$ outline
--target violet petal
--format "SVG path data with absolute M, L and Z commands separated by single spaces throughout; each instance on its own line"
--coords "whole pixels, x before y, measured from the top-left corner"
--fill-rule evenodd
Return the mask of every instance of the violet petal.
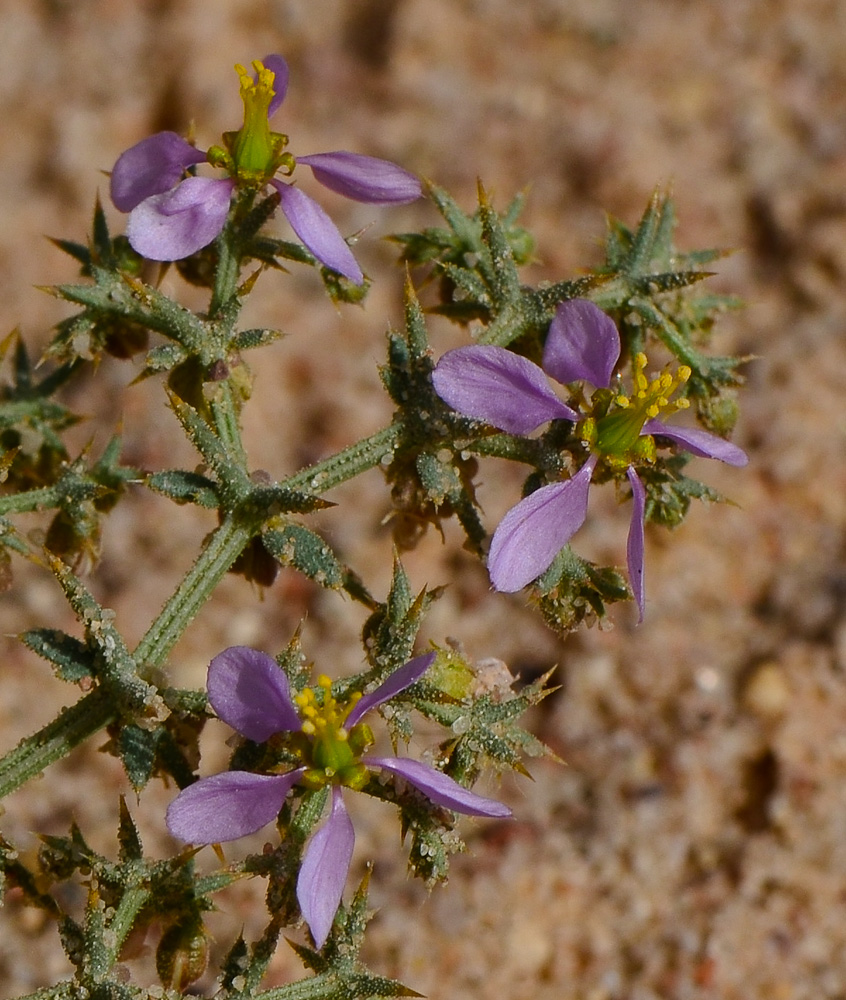
M 264 653 L 247 647 L 235 646 L 224 650 L 211 661 L 208 672 L 207 688 L 210 703 L 219 717 L 239 733 L 256 742 L 263 742 L 276 732 L 301 730 L 301 720 L 292 701 L 288 679 L 284 672 L 272 658 Z
M 233 184 L 232 180 L 189 177 L 171 191 L 149 197 L 134 208 L 129 217 L 126 231 L 130 244 L 141 255 L 151 260 L 168 261 L 184 259 L 212 242 L 222 230 L 227 218 Z
M 555 557 L 583 523 L 586 517 L 590 481 L 597 459 L 593 455 L 571 479 L 543 487 L 521 501 L 506 514 L 494 533 L 488 559 L 488 567 L 492 584 L 497 591 L 515 592 L 534 580 L 550 566 Z
M 620 340 L 618 331 L 610 317 L 589 300 L 575 299 L 560 304 L 552 321 L 544 350 L 543 368 L 552 377 L 564 384 L 583 379 L 597 387 L 607 388 L 610 384 L 612 374 L 620 354 Z
M 282 210 L 297 236 L 321 263 L 357 284 L 363 284 L 363 275 L 353 255 L 338 229 L 326 213 L 317 203 L 298 188 L 274 179 L 272 184 L 280 194 Z
M 434 387 L 441 398 L 461 414 L 490 423 L 510 433 L 525 435 L 547 421 L 555 419 L 578 420 L 578 415 L 555 396 L 542 370 L 531 361 L 504 348 L 491 345 L 477 345 L 451 350 L 442 356 L 432 375 Z
M 301 768 L 281 775 L 262 775 L 241 771 L 227 771 L 202 779 L 182 790 L 167 809 L 166 819 L 167 827 L 173 836 L 189 843 L 206 844 L 230 841 L 255 832 L 272 821 L 278 814 L 290 790 L 297 782 L 302 772 Z
M 630 585 L 639 609 L 638 623 L 643 622 L 645 603 L 644 567 L 644 529 L 646 494 L 643 484 L 633 467 L 629 466 L 626 471 L 632 491 L 632 511 L 627 543 L 627 562 Z
M 347 729 L 357 723 L 366 712 L 390 699 L 403 691 L 416 681 L 425 673 L 436 657 L 435 651 L 414 658 L 393 673 L 380 685 L 373 691 L 363 696 L 348 714 L 345 724 Z
M 280 54 L 270 54 L 261 61 L 265 68 L 271 70 L 274 74 L 274 95 L 268 109 L 268 117 L 271 117 L 283 102 L 287 92 L 289 81 L 289 69 L 286 61 Z
M 341 899 L 348 875 L 355 840 L 353 827 L 344 805 L 339 786 L 333 786 L 331 815 L 325 825 L 315 833 L 306 849 L 297 882 L 297 896 L 303 916 L 309 927 L 316 946 L 319 950 L 326 941 Z
M 112 169 L 110 180 L 110 192 L 113 203 L 119 211 L 129 212 L 147 198 L 168 191 L 178 183 L 187 167 L 206 161 L 206 153 L 190 144 L 175 132 L 164 131 L 145 138 L 122 153 Z
M 505 804 L 493 799 L 486 798 L 464 788 L 451 778 L 427 764 L 409 758 L 368 758 L 368 766 L 376 766 L 392 772 L 402 777 L 420 791 L 435 804 L 464 814 L 471 815 L 505 818 L 512 816 L 512 810 Z
M 362 202 L 380 204 L 401 204 L 413 201 L 422 195 L 421 183 L 416 176 L 390 161 L 345 151 L 337 151 L 297 157 L 298 164 L 305 164 L 311 168 L 316 180 L 328 188 L 348 198 Z
M 718 460 L 736 467 L 744 467 L 748 462 L 748 457 L 742 449 L 720 437 L 700 429 L 676 426 L 664 424 L 659 418 L 647 420 L 641 433 L 665 437 L 680 445 L 682 449 L 694 455 Z

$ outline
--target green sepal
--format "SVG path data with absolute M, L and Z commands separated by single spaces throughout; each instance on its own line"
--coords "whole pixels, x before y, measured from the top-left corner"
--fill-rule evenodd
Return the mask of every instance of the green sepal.
M 248 510 L 253 516 L 266 520 L 282 514 L 295 513 L 308 513 L 333 507 L 335 504 L 320 497 L 288 488 L 283 485 L 271 485 L 269 486 L 255 486 L 251 489 L 248 497 L 242 504 L 242 510 Z
M 118 830 L 119 860 L 122 865 L 142 860 L 143 852 L 140 836 L 126 804 L 125 797 L 121 794 L 119 802 L 119 826 Z
M 144 788 L 154 772 L 159 744 L 165 731 L 160 725 L 147 730 L 131 723 L 122 726 L 117 742 L 117 748 L 128 777 L 134 789 L 139 792 Z
M 623 574 L 614 568 L 602 568 L 577 556 L 569 546 L 565 546 L 548 569 L 533 585 L 530 595 L 531 602 L 537 606 L 547 624 L 562 636 L 566 636 L 584 621 L 594 618 L 601 620 L 605 615 L 608 604 L 628 599 L 631 595 Z
M 240 933 L 225 956 L 221 968 L 221 988 L 228 991 L 234 991 L 233 983 L 236 978 L 242 976 L 248 967 L 249 959 L 249 950 L 242 933 Z
M 253 349 L 266 346 L 284 337 L 283 331 L 277 329 L 263 328 L 256 328 L 237 332 L 231 343 L 232 348 L 237 351 Z
M 682 522 L 688 511 L 692 498 L 712 502 L 724 502 L 724 498 L 719 492 L 696 480 L 684 475 L 682 470 L 689 460 L 689 455 L 682 453 L 667 457 L 659 464 L 638 469 L 638 474 L 645 487 L 647 497 L 645 511 L 645 520 L 673 528 Z
M 281 563 L 293 567 L 321 586 L 331 589 L 340 589 L 344 580 L 344 569 L 326 542 L 315 532 L 299 524 L 290 523 L 282 527 L 269 529 L 262 534 L 262 542 L 270 553 Z
M 320 274 L 325 289 L 331 301 L 336 305 L 340 303 L 353 304 L 361 304 L 365 299 L 370 289 L 372 282 L 368 276 L 363 275 L 363 281 L 359 284 L 328 268 L 320 267 Z
M 73 683 L 77 683 L 84 678 L 93 676 L 95 671 L 96 655 L 87 645 L 78 639 L 58 630 L 44 628 L 29 630 L 18 637 L 31 650 L 52 664 L 59 679 Z
M 177 469 L 165 470 L 149 475 L 144 482 L 149 488 L 171 499 L 178 504 L 191 503 L 210 509 L 216 509 L 220 503 L 218 487 L 214 481 L 198 473 Z
M 157 346 L 149 351 L 146 356 L 144 370 L 135 378 L 134 382 L 139 382 L 147 378 L 165 371 L 170 371 L 188 359 L 188 353 L 185 348 L 178 344 L 168 343 Z

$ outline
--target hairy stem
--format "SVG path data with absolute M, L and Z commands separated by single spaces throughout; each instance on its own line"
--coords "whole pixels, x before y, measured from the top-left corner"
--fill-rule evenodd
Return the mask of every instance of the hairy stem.
M 58 717 L 38 732 L 22 741 L 0 761 L 0 799 L 44 770 L 47 766 L 64 757 L 79 744 L 114 720 L 116 712 L 108 691 L 97 688 L 74 705 L 63 710 Z
M 138 665 L 161 665 L 171 649 L 181 636 L 232 564 L 242 552 L 253 533 L 248 527 L 228 516 L 216 530 L 191 569 L 150 627 L 133 654 Z
M 283 481 L 280 485 L 295 490 L 314 491 L 324 492 L 340 484 L 381 463 L 384 458 L 392 454 L 404 430 L 403 424 L 396 422 L 336 454 L 299 472 Z

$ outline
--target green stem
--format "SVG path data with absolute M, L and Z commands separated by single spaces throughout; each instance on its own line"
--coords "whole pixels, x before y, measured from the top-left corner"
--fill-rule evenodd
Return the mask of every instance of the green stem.
M 209 308 L 209 316 L 214 318 L 223 305 L 231 300 L 237 290 L 237 285 L 240 272 L 240 254 L 236 251 L 231 223 L 227 223 L 216 244 L 218 252 L 218 260 L 215 272 L 215 281 Z
M 250 528 L 235 521 L 230 514 L 221 524 L 211 538 L 191 569 L 150 627 L 133 654 L 137 664 L 151 666 L 161 665 L 174 645 L 198 612 L 229 568 L 241 553 L 252 536 Z
M 78 745 L 114 720 L 116 713 L 109 692 L 97 688 L 74 705 L 64 709 L 58 717 L 38 732 L 22 741 L 0 761 L 0 799 L 44 770 L 47 766 L 64 757 Z
M 149 888 L 141 887 L 134 887 L 125 890 L 109 925 L 111 940 L 106 964 L 109 971 L 117 959 L 126 938 L 133 926 L 138 913 L 150 897 L 151 892 Z
M 238 408 L 234 395 L 235 390 L 228 379 L 220 385 L 220 396 L 211 405 L 215 428 L 219 437 L 224 444 L 229 455 L 243 467 L 247 466 L 247 456 L 243 445 L 238 414 Z
M 282 487 L 310 492 L 324 492 L 380 464 L 384 457 L 392 455 L 404 431 L 403 424 L 396 422 L 334 455 L 322 461 L 304 469 L 280 483 Z

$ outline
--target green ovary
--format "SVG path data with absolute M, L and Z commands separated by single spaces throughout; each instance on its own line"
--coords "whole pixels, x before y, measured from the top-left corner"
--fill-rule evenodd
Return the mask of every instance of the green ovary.
M 316 684 L 324 693 L 319 703 L 314 689 L 308 688 L 294 698 L 304 720 L 302 731 L 309 739 L 310 746 L 308 755 L 310 766 L 303 776 L 303 783 L 312 787 L 321 787 L 327 784 L 341 784 L 358 790 L 366 783 L 368 775 L 365 765 L 358 758 L 373 742 L 372 734 L 366 725 L 358 724 L 349 731 L 343 726 L 348 714 L 361 695 L 355 695 L 349 704 L 340 705 L 331 694 L 331 679 L 321 674 Z
M 275 74 L 258 61 L 252 63 L 257 77 L 255 81 L 241 64 L 235 66 L 241 82 L 240 94 L 244 105 L 244 124 L 237 133 L 227 133 L 226 139 L 230 149 L 233 163 L 238 178 L 241 182 L 260 184 L 269 179 L 286 159 L 291 161 L 289 168 L 293 168 L 293 158 L 281 152 L 288 140 L 286 136 L 270 131 L 268 119 L 268 110 L 274 95 L 273 86 Z
M 634 372 L 634 392 L 631 398 L 619 395 L 614 399 L 618 408 L 599 418 L 591 427 L 590 442 L 594 451 L 604 457 L 614 459 L 627 459 L 635 454 L 643 458 L 641 437 L 644 425 L 647 420 L 685 408 L 689 405 L 688 400 L 684 398 L 671 402 L 669 397 L 690 377 L 691 371 L 687 365 L 680 366 L 675 376 L 666 371 L 650 382 L 643 373 L 648 360 L 644 354 L 638 353 L 633 360 Z

